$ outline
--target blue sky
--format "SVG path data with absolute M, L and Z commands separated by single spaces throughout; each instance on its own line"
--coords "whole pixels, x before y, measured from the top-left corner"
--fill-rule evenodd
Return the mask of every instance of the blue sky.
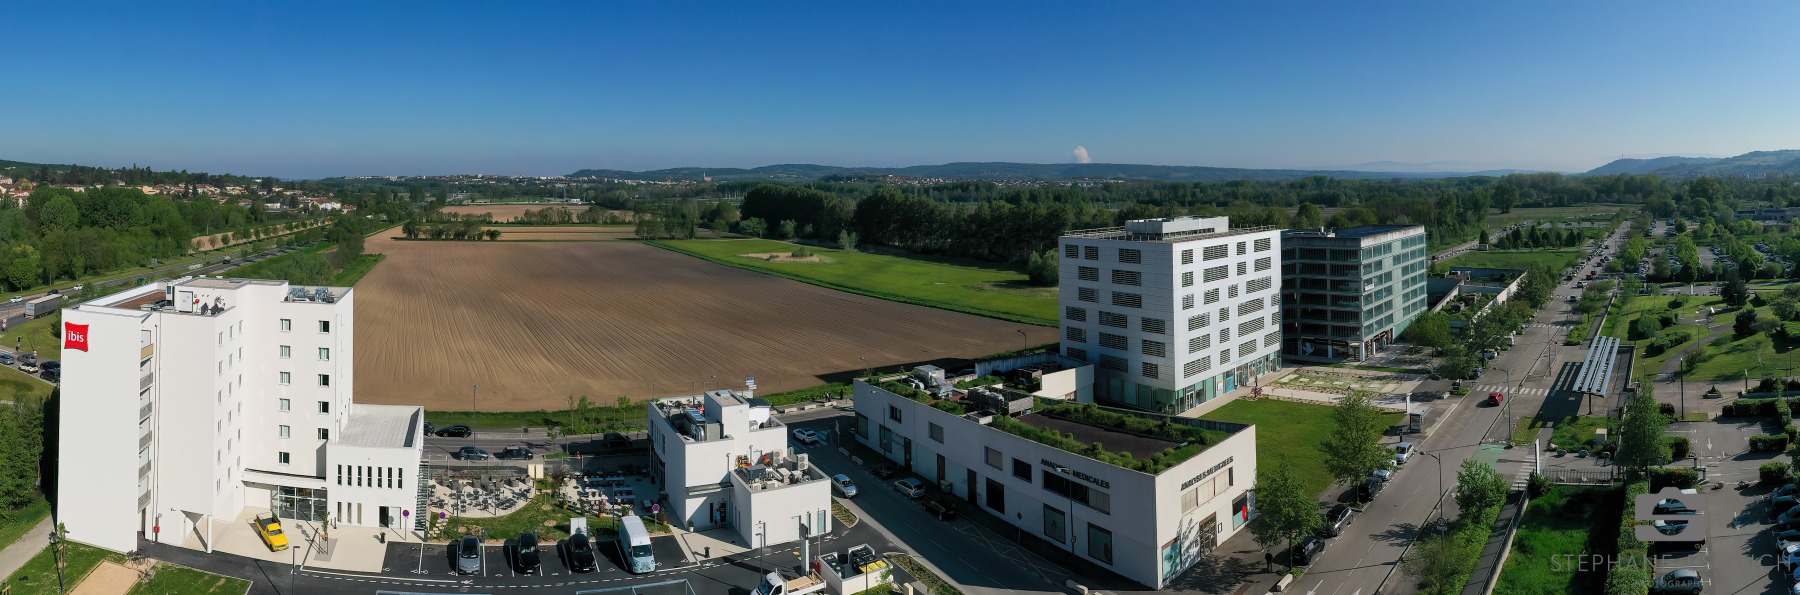
M 8 6 L 0 117 L 0 159 L 303 177 L 339 175 L 471 173 L 564 174 L 581 168 L 744 167 L 781 163 L 894 166 L 962 161 L 1067 162 L 1078 144 L 1100 162 L 1283 168 L 1451 160 L 1482 166 L 1585 170 L 1625 154 L 1734 154 L 1800 146 L 1800 52 L 1792 44 L 1800 3 L 1587 2 L 929 3 L 874 2 L 562 3 L 171 3 L 70 4 L 50 2 Z

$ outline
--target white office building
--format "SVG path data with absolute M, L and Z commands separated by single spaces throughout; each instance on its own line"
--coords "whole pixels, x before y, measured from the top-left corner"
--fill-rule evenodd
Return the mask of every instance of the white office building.
M 347 287 L 291 287 L 283 281 L 191 277 L 145 285 L 65 310 L 58 499 L 59 517 L 75 540 L 119 551 L 136 549 L 138 536 L 173 544 L 197 543 L 211 550 L 214 532 L 226 530 L 247 509 L 268 509 L 281 518 L 400 528 L 406 518 L 419 519 L 423 408 L 356 404 L 352 398 L 354 349 L 354 293 Z
M 1160 589 L 1255 518 L 1256 434 L 1253 426 L 1097 407 L 1093 404 L 1037 404 L 1048 409 L 1001 414 L 985 411 L 961 413 L 971 402 L 945 400 L 892 382 L 876 387 L 859 378 L 855 383 L 856 439 L 925 480 L 932 498 L 963 498 L 962 508 L 978 507 L 1032 536 L 1149 587 Z M 1111 419 L 1134 418 L 1167 419 L 1176 429 L 1162 428 L 1164 435 L 1130 432 L 1064 412 L 1096 414 Z M 1098 459 L 1088 445 L 1099 445 L 1113 462 L 1126 453 L 1139 462 L 1157 459 L 1178 461 L 1152 473 Z M 1021 435 L 1030 434 L 1080 447 L 1080 453 Z
M 1273 227 L 1230 229 L 1227 217 L 1129 220 L 1124 227 L 1073 232 L 1059 239 L 1062 256 L 1059 260 L 1062 345 L 1064 355 L 1096 365 L 1095 399 L 1103 402 L 1163 413 L 1180 413 L 1225 394 L 1279 368 L 1281 360 L 1280 230 Z
M 730 527 L 744 543 L 756 547 L 785 543 L 831 530 L 830 485 L 826 474 L 809 463 L 807 455 L 789 448 L 787 426 L 773 417 L 769 403 L 732 390 L 714 390 L 698 396 L 661 399 L 648 403 L 648 432 L 651 443 L 651 473 L 667 496 L 669 521 L 693 532 Z

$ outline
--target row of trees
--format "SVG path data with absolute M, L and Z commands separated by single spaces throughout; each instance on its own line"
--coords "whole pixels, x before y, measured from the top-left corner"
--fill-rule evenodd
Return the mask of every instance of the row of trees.
M 410 219 L 402 224 L 402 236 L 409 240 L 429 239 L 434 240 L 477 241 L 482 239 L 497 240 L 501 235 L 502 231 L 491 229 L 484 229 L 486 219 L 476 215 L 441 214 L 432 221 L 422 222 L 417 219 Z
M 45 446 L 46 407 L 57 398 L 53 390 L 49 401 L 22 395 L 12 397 L 13 403 L 0 403 L 0 520 L 5 519 L 43 498 L 40 482 L 40 467 Z

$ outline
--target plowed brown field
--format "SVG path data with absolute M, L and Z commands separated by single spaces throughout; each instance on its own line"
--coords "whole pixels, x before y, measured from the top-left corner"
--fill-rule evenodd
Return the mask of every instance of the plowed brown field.
M 492 221 L 506 222 L 523 215 L 526 210 L 540 211 L 547 208 L 564 208 L 573 213 L 585 212 L 592 205 L 578 204 L 561 204 L 545 203 L 539 204 L 465 205 L 456 205 L 443 207 L 442 211 L 446 213 L 463 214 L 479 214 L 488 213 L 492 215 Z M 607 212 L 632 221 L 632 212 L 628 211 L 612 210 Z
M 633 226 L 530 226 L 502 225 L 487 227 L 483 229 L 495 229 L 503 232 L 498 241 L 532 241 L 561 240 L 590 241 L 624 239 L 633 239 L 637 237 Z
M 761 393 L 770 393 L 818 385 L 821 376 L 864 369 L 860 356 L 879 368 L 943 358 L 971 358 L 1021 347 L 1023 330 L 1033 345 L 1053 341 L 1058 330 L 1008 322 L 860 296 L 721 265 L 632 242 L 405 242 L 384 235 L 370 239 L 366 249 L 388 257 L 356 286 L 356 400 L 367 403 L 420 404 L 432 409 L 467 410 L 472 384 L 480 384 L 479 405 L 482 410 L 564 409 L 569 395 L 588 395 L 605 404 L 622 394 L 637 398 L 690 394 L 716 374 L 721 387 L 741 387 L 744 376 L 756 376 Z

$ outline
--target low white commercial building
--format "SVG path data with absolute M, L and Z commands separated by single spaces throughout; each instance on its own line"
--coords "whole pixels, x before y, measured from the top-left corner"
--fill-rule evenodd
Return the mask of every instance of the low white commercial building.
M 73 539 L 116 550 L 135 550 L 138 536 L 179 545 L 191 533 L 210 550 L 214 532 L 233 522 L 246 507 L 266 507 L 281 518 L 399 528 L 423 509 L 419 490 L 423 408 L 356 404 L 352 397 L 354 373 L 354 293 L 347 287 L 291 287 L 283 281 L 189 277 L 141 286 L 64 310 L 58 499 L 59 516 Z
M 969 401 L 945 401 L 894 382 L 876 386 L 859 379 L 855 383 L 856 439 L 926 480 L 931 497 L 956 497 L 1018 527 L 1022 531 L 1146 586 L 1160 589 L 1199 560 L 1203 554 L 1241 530 L 1255 517 L 1256 438 L 1254 426 L 1175 417 L 1083 404 L 1038 402 L 1040 409 L 1008 415 L 975 410 Z M 1164 462 L 1154 466 L 1129 468 L 1129 460 Z M 1149 427 L 1129 432 L 1120 429 L 1125 420 Z M 1076 450 L 1050 445 L 1028 436 L 1061 443 Z M 1089 450 L 1096 443 L 1106 452 Z
M 651 442 L 651 472 L 667 495 L 669 521 L 692 531 L 731 527 L 744 542 L 756 547 L 785 543 L 831 530 L 829 479 L 808 461 L 806 455 L 788 448 L 788 427 L 773 417 L 769 404 L 732 390 L 715 390 L 698 396 L 661 399 L 648 403 L 649 438 Z

